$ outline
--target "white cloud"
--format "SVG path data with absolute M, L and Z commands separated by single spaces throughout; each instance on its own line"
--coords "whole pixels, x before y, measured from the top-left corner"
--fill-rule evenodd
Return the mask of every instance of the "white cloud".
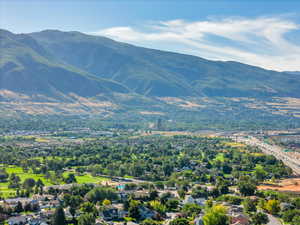
M 242 18 L 229 18 L 218 20 L 195 21 L 191 22 L 183 20 L 160 21 L 147 26 L 142 26 L 137 28 L 129 27 L 114 27 L 94 32 L 92 34 L 106 36 L 117 40 L 140 45 L 147 47 L 153 47 L 166 50 L 181 52 L 217 60 L 233 60 L 254 65 L 261 66 L 265 68 L 277 70 L 300 70 L 300 46 L 287 40 L 286 35 L 291 32 L 300 29 L 299 25 L 291 20 L 279 17 L 265 17 L 263 18 L 248 19 Z

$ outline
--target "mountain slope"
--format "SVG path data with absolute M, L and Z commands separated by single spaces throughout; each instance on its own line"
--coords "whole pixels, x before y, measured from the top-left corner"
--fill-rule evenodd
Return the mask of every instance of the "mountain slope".
M 77 32 L 63 32 L 55 30 L 48 30 L 36 33 L 24 34 L 14 34 L 8 31 L 0 30 L 0 116 L 21 114 L 40 115 L 99 115 L 103 118 L 113 118 L 115 124 L 125 120 L 135 123 L 152 122 L 159 117 L 163 117 L 167 120 L 193 124 L 201 119 L 204 123 L 218 121 L 227 124 L 236 124 L 237 120 L 252 126 L 254 120 L 264 124 L 268 116 L 267 126 L 272 126 L 279 121 L 284 125 L 288 121 L 300 120 L 300 81 L 298 73 L 282 73 L 236 62 L 212 61 L 193 56 L 144 48 L 118 42 L 102 37 L 88 35 Z
M 69 65 L 66 65 L 58 61 L 56 58 L 34 39 L 27 35 L 16 35 L 6 31 L 0 30 L 0 49 L 1 53 L 0 62 L 0 89 L 5 89 L 17 92 L 24 93 L 31 95 L 43 95 L 56 98 L 63 99 L 65 95 L 72 93 L 85 97 L 112 92 L 118 92 L 127 93 L 128 89 L 121 85 L 115 82 L 91 76 L 88 72 L 82 71 Z
M 137 93 L 148 96 L 173 96 L 177 97 L 184 96 L 210 96 L 243 97 L 286 96 L 300 97 L 300 81 L 296 75 L 285 76 L 286 74 L 268 70 L 235 62 L 231 62 L 211 61 L 198 57 L 156 50 L 138 47 L 118 42 L 102 37 L 88 35 L 77 32 L 64 32 L 53 30 L 48 30 L 40 32 L 28 34 L 36 40 L 54 56 L 62 62 L 88 72 L 98 77 L 103 78 L 111 79 L 121 83 Z

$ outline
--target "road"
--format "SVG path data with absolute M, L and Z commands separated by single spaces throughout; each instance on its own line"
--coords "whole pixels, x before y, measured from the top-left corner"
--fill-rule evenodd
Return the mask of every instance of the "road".
M 266 215 L 268 215 L 269 223 L 268 221 L 267 225 L 282 225 L 282 222 L 281 224 L 280 220 L 273 216 L 269 214 Z
M 236 136 L 232 138 L 235 139 L 239 142 L 240 142 L 244 143 L 248 145 L 255 146 L 261 149 L 265 154 L 269 154 L 274 156 L 278 159 L 283 161 L 284 164 L 292 169 L 295 174 L 296 175 L 300 175 L 300 160 L 293 158 L 286 153 L 285 153 L 281 147 L 274 145 L 269 144 L 262 141 L 257 138 L 252 136 L 244 137 L 236 137 Z

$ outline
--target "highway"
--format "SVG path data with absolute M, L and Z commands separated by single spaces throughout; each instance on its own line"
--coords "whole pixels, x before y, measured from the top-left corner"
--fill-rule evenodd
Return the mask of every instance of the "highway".
M 251 146 L 255 146 L 259 148 L 266 154 L 272 155 L 276 157 L 277 159 L 282 160 L 284 164 L 292 169 L 295 175 L 300 175 L 300 160 L 295 159 L 290 156 L 285 152 L 284 152 L 282 148 L 278 146 L 269 144 L 262 141 L 255 137 L 251 136 L 245 137 L 239 136 L 235 136 L 231 138 L 234 139 L 238 142 L 241 142 Z

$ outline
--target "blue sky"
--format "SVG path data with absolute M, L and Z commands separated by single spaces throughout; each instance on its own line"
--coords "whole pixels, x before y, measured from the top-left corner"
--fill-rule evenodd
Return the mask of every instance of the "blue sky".
M 194 0 L 50 0 L 8 0 L 0 0 L 0 27 L 18 33 L 24 33 L 49 29 L 56 29 L 68 31 L 75 30 L 90 34 L 107 36 L 116 40 L 147 47 L 184 53 L 216 60 L 233 60 L 277 70 L 300 70 L 300 0 L 212 0 L 208 1 Z

